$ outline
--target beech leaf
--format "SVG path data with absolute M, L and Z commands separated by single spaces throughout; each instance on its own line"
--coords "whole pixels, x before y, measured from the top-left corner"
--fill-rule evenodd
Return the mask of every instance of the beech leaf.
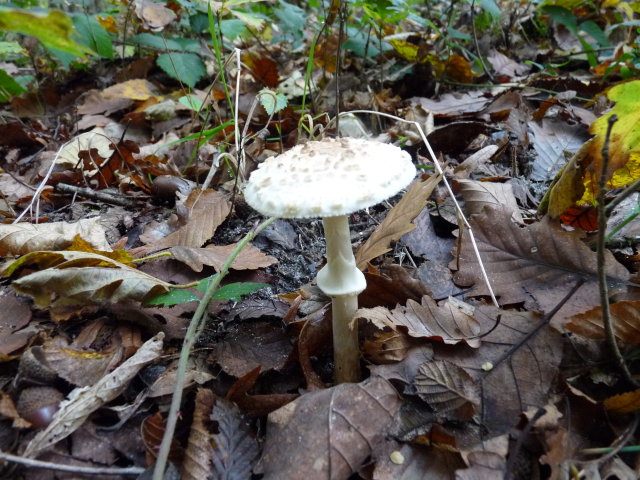
M 402 327 L 406 328 L 410 336 L 418 338 L 429 338 L 448 344 L 455 344 L 463 342 L 474 348 L 480 346 L 480 341 L 477 337 L 480 331 L 478 322 L 472 316 L 465 312 L 465 304 L 451 300 L 444 301 L 440 307 L 430 296 L 424 295 L 419 303 L 411 299 L 407 300 L 406 306 L 399 306 L 391 311 L 383 307 L 376 307 L 372 309 L 359 309 L 356 313 L 357 317 L 373 322 L 379 329 L 385 326 Z
M 355 253 L 356 262 L 358 269 L 364 269 L 369 261 L 389 251 L 391 242 L 399 240 L 405 234 L 413 230 L 415 226 L 412 222 L 424 208 L 429 197 L 440 180 L 440 175 L 435 175 L 426 180 L 414 182 L 408 189 L 401 199 L 389 212 L 383 221 L 374 231 L 366 242 Z
M 212 444 L 216 446 L 212 450 L 212 458 L 214 478 L 222 478 L 242 480 L 252 478 L 251 472 L 260 452 L 256 439 L 249 435 L 246 429 L 245 422 L 237 407 L 229 401 L 218 398 L 211 414 L 211 420 L 217 421 L 218 433 L 212 436 Z
M 220 271 L 226 261 L 237 244 L 222 246 L 209 245 L 205 248 L 201 248 L 178 246 L 170 248 L 173 258 L 186 264 L 193 270 L 200 273 L 205 265 L 212 266 L 216 271 Z M 239 270 L 250 270 L 267 267 L 277 262 L 277 259 L 263 253 L 255 246 L 248 244 L 241 251 L 231 266 L 232 269 Z
M 175 246 L 200 247 L 213 236 L 218 226 L 225 220 L 231 209 L 231 205 L 226 195 L 218 191 L 194 189 L 183 205 L 189 210 L 189 216 L 186 224 L 177 230 L 151 245 L 153 251 Z
M 619 340 L 627 343 L 636 345 L 640 344 L 640 301 L 622 301 L 610 305 L 610 312 L 612 324 L 614 325 L 615 335 Z M 599 306 L 590 310 L 572 317 L 564 326 L 568 330 L 578 335 L 588 338 L 598 340 L 606 338 L 602 315 L 602 308 Z
M 478 387 L 473 380 L 461 367 L 445 361 L 433 361 L 422 364 L 414 381 L 417 395 L 429 404 L 436 412 L 441 413 L 458 409 L 466 405 L 471 405 L 475 408 L 480 402 L 480 395 Z
M 75 306 L 83 306 L 89 304 L 115 303 L 125 300 L 143 301 L 168 291 L 172 285 L 112 259 L 95 253 L 70 251 L 58 252 L 32 252 L 11 263 L 1 274 L 19 279 L 13 281 L 12 285 L 16 291 L 33 297 L 36 304 L 41 307 L 50 307 L 53 313 Z
M 382 440 L 387 433 L 386 429 L 400 406 L 400 401 L 392 385 L 380 377 L 374 376 L 359 384 L 345 383 L 329 389 L 309 392 L 268 415 L 267 436 L 260 466 L 265 479 L 293 479 L 320 480 L 349 478 L 371 454 L 373 445 Z

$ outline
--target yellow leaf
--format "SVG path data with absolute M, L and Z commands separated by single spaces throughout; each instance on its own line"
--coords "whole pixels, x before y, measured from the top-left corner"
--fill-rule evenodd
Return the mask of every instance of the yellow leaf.
M 640 389 L 638 389 L 633 391 L 613 396 L 606 399 L 605 398 L 604 405 L 607 410 L 622 414 L 634 412 L 640 410 Z

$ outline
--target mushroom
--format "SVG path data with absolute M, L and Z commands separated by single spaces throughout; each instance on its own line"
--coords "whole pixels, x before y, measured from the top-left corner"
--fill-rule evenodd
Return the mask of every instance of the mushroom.
M 245 201 L 265 216 L 288 218 L 301 218 L 322 217 L 326 240 L 326 264 L 317 274 L 317 286 L 332 299 L 332 315 L 335 379 L 337 383 L 356 382 L 360 380 L 358 333 L 353 317 L 357 307 L 357 297 L 366 287 L 365 275 L 357 268 L 351 245 L 348 214 L 374 205 L 395 194 L 411 182 L 416 172 L 409 154 L 395 146 L 374 141 L 352 138 L 341 138 L 309 142 L 295 147 L 280 155 L 267 159 L 251 175 L 244 189 Z

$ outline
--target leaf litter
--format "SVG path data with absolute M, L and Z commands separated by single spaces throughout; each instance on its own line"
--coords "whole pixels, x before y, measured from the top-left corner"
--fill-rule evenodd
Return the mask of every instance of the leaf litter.
M 176 13 L 184 8 L 136 1 L 136 20 L 138 56 L 107 72 L 98 60 L 83 80 L 50 76 L 39 92 L 16 95 L 2 107 L 10 120 L 0 127 L 2 149 L 0 251 L 4 257 L 0 331 L 3 375 L 0 409 L 4 453 L 87 467 L 126 465 L 152 470 L 167 426 L 167 412 L 178 377 L 177 353 L 202 294 L 218 274 L 225 278 L 190 354 L 176 435 L 172 439 L 169 459 L 184 478 L 498 478 L 565 478 L 579 467 L 587 476 L 635 478 L 637 454 L 599 451 L 602 460 L 589 463 L 593 448 L 613 446 L 618 438 L 637 445 L 632 418 L 640 408 L 638 389 L 620 375 L 608 352 L 598 270 L 605 274 L 615 335 L 633 375 L 638 371 L 633 349 L 638 343 L 638 254 L 633 201 L 617 204 L 615 223 L 630 225 L 611 234 L 604 267 L 599 267 L 593 226 L 608 118 L 619 116 L 611 132 L 605 199 L 613 205 L 638 178 L 637 82 L 624 76 L 635 65 L 624 52 L 613 61 L 603 53 L 614 39 L 601 36 L 622 27 L 594 11 L 600 25 L 583 18 L 585 11 L 544 4 L 536 13 L 549 31 L 525 43 L 518 35 L 508 50 L 477 23 L 486 58 L 441 53 L 442 36 L 430 37 L 377 11 L 374 24 L 385 27 L 384 52 L 358 50 L 358 36 L 349 37 L 340 85 L 343 105 L 356 110 L 375 109 L 422 126 L 437 156 L 429 159 L 420 135 L 399 120 L 374 127 L 369 115 L 356 114 L 358 134 L 404 145 L 423 172 L 400 197 L 350 216 L 356 261 L 368 282 L 359 299 L 360 346 L 365 373 L 360 383 L 333 385 L 330 301 L 312 283 L 325 251 L 319 220 L 279 220 L 251 241 L 225 270 L 228 257 L 261 220 L 242 200 L 242 182 L 262 160 L 321 134 L 335 136 L 335 64 L 339 39 L 335 16 L 318 40 L 313 63 L 278 34 L 299 39 L 320 25 L 316 9 L 303 23 L 305 10 L 288 3 L 272 7 L 282 30 L 269 35 L 250 7 L 214 5 L 225 22 L 224 35 L 244 24 L 259 41 L 244 41 L 243 66 L 211 62 L 212 77 L 204 78 L 212 52 L 181 37 L 156 44 L 158 30 L 177 33 Z M 586 47 L 573 21 L 603 46 L 563 65 L 555 62 L 550 41 L 576 52 Z M 438 175 L 430 175 L 437 159 L 453 188 L 474 235 L 464 225 Z M 469 26 L 458 22 L 449 41 L 462 42 Z M 485 19 L 499 13 L 498 2 L 482 2 Z M 115 17 L 95 17 L 102 27 L 119 31 Z M 483 269 L 501 306 L 491 306 Z M 354 23 L 374 10 L 349 10 Z M 25 478 L 43 478 L 32 467 L 19 472 Z M 513 6 L 521 29 L 529 17 Z M 413 18 L 436 18 L 431 14 L 418 7 Z M 66 26 L 63 47 L 75 50 Z M 145 47 L 174 50 L 155 57 Z M 72 108 L 79 117 L 75 125 L 65 119 Z M 337 16 L 339 2 L 331 2 L 329 13 Z M 123 205 L 117 215 L 105 202 Z M 304 89 L 307 64 L 312 85 Z M 629 14 L 609 4 L 610 13 Z M 339 133 L 352 127 L 340 121 Z

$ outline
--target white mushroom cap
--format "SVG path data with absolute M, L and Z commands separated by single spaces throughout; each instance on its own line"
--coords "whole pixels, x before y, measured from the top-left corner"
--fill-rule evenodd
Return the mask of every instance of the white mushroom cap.
M 374 205 L 395 194 L 413 180 L 416 171 L 409 154 L 398 147 L 374 141 L 352 138 L 341 138 L 310 142 L 294 147 L 281 155 L 267 159 L 252 173 L 244 191 L 245 201 L 255 209 L 266 216 L 289 218 L 327 217 L 343 215 Z

